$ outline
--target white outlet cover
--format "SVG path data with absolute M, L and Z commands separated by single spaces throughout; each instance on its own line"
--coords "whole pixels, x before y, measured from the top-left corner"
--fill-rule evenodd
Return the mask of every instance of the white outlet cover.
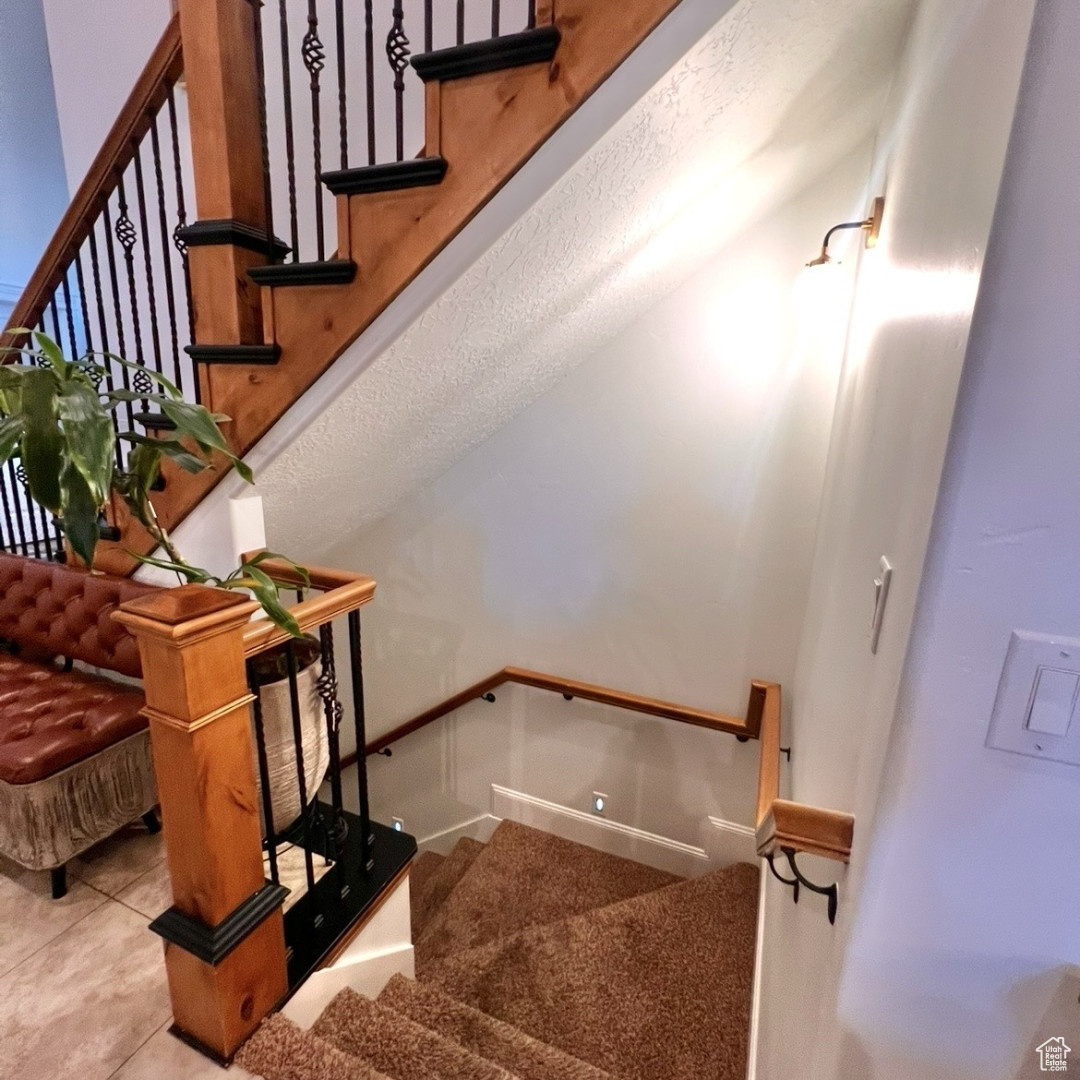
M 1065 735 L 1055 735 L 1030 729 L 1027 725 L 1033 702 L 1036 686 L 1042 669 L 1080 673 L 1080 639 L 1022 631 L 1013 631 L 999 685 L 986 742 L 988 748 L 1080 766 L 1080 703 Z

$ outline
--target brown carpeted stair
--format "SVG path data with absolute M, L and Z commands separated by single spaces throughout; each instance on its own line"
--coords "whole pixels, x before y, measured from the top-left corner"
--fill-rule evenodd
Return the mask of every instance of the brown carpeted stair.
M 443 858 L 432 852 L 425 852 L 419 856 L 410 873 L 410 889 L 413 941 L 417 942 L 431 918 L 442 905 L 458 883 L 470 868 L 485 845 L 466 836 L 458 841 L 448 857 Z
M 369 1064 L 340 1051 L 312 1033 L 305 1031 L 280 1014 L 271 1014 L 236 1054 L 235 1063 L 267 1080 L 389 1080 L 386 1076 L 378 1072 Z
M 420 982 L 394 977 L 375 1003 L 347 989 L 338 995 L 308 1033 L 277 1017 L 264 1023 L 237 1060 L 267 1080 L 659 1080 L 741 1080 L 745 1077 L 754 956 L 758 871 L 742 863 L 688 881 L 505 821 L 486 846 L 463 840 L 446 859 L 421 857 L 413 868 L 412 901 Z
M 606 1073 L 495 1018 L 461 1003 L 430 984 L 417 982 L 398 975 L 393 977 L 379 997 L 379 1002 L 459 1043 L 478 1055 L 497 1063 L 523 1080 L 613 1080 Z
M 437 958 L 506 937 L 529 926 L 541 925 L 661 888 L 678 880 L 675 876 L 509 821 L 503 821 L 454 889 L 427 922 L 415 945 L 417 966 L 420 971 Z

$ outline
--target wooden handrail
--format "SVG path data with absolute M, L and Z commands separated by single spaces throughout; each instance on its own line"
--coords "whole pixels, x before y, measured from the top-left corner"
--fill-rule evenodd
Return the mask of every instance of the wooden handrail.
M 506 683 L 514 683 L 564 694 L 616 707 L 736 735 L 741 738 L 758 738 L 761 713 L 755 710 L 753 690 L 746 720 L 597 685 L 511 666 L 506 667 L 414 717 L 368 744 L 365 749 L 368 756 L 383 751 L 394 743 Z M 342 758 L 342 768 L 356 763 L 358 755 L 354 752 Z
M 759 855 L 766 856 L 785 848 L 831 858 L 845 863 L 849 861 L 853 837 L 854 817 L 849 814 L 784 800 L 779 797 L 781 738 L 781 689 L 778 684 L 754 683 L 754 689 L 761 701 L 761 752 L 757 799 L 756 830 L 756 847 Z
M 363 574 L 323 567 L 303 567 L 307 574 L 307 581 L 294 565 L 283 559 L 266 559 L 258 565 L 279 585 L 300 587 L 309 584 L 311 588 L 321 591 L 321 595 L 301 601 L 288 609 L 303 631 L 316 628 L 361 607 L 372 599 L 376 588 L 375 580 Z M 289 633 L 266 619 L 249 623 L 243 630 L 244 658 L 248 658 L 291 639 Z M 251 552 L 242 556 L 245 562 L 259 552 Z
M 138 143 L 149 129 L 154 117 L 183 71 L 183 62 L 179 18 L 174 15 L 144 68 L 80 186 L 7 322 L 6 327 L 32 327 L 39 323 L 54 291 L 61 282 L 68 267 L 93 227 L 98 214 L 111 194 L 119 178 L 133 158 Z

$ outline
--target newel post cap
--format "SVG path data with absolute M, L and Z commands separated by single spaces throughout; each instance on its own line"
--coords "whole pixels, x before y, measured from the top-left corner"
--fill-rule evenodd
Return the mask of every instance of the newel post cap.
M 146 636 L 165 639 L 178 646 L 230 631 L 247 623 L 259 606 L 257 602 L 242 594 L 195 584 L 190 584 L 161 590 L 122 604 L 111 616 L 125 626 L 137 637 Z

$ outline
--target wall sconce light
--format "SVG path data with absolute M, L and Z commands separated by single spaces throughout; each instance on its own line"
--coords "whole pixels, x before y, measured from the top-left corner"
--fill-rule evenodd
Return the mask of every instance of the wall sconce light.
M 812 267 L 830 264 L 834 261 L 828 251 L 829 245 L 834 234 L 841 230 L 862 229 L 867 233 L 865 243 L 867 248 L 874 247 L 877 242 L 884 210 L 885 200 L 879 196 L 874 199 L 870 216 L 862 221 L 847 222 L 839 224 L 829 229 L 824 238 L 819 256 L 807 263 L 807 267 Z

